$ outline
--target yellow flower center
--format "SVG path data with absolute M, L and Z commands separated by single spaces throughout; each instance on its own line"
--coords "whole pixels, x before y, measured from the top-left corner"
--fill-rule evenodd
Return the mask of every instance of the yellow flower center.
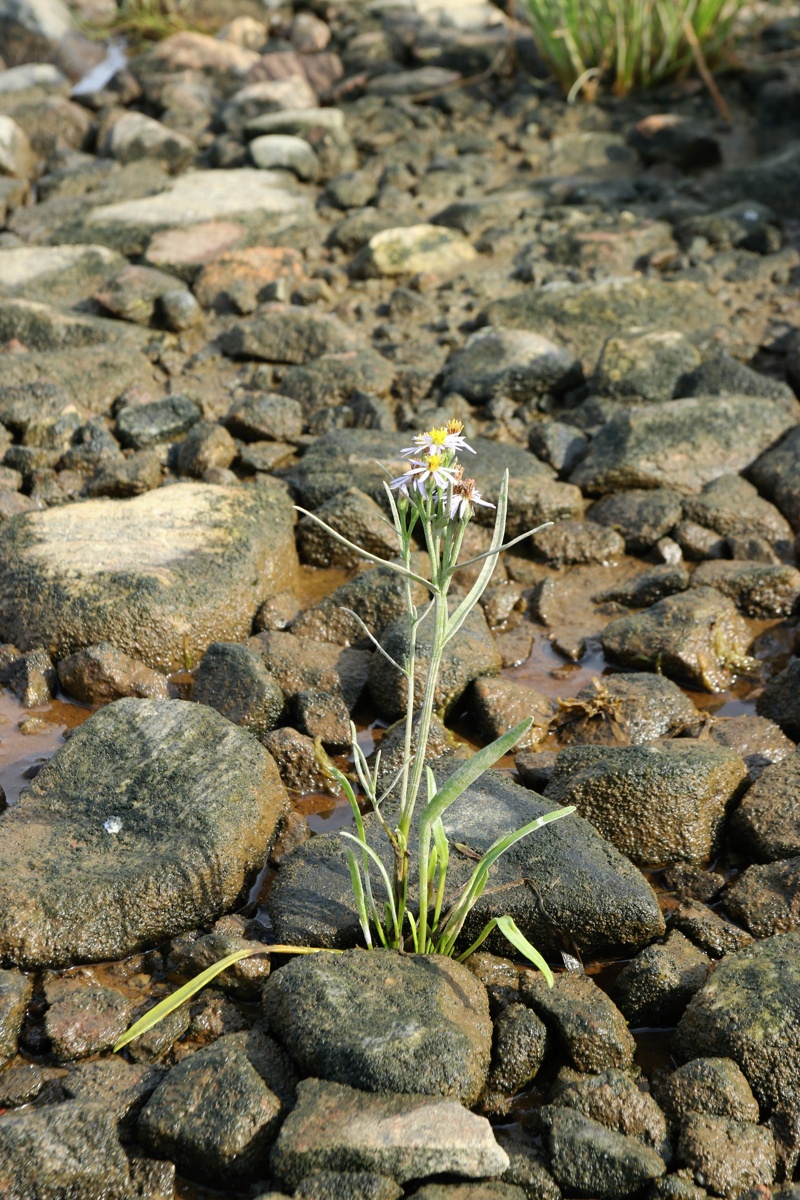
M 462 422 L 457 419 L 451 419 L 448 423 L 446 429 L 446 433 L 460 435 L 464 427 Z
M 426 432 L 425 437 L 433 446 L 444 446 L 447 435 L 447 430 L 443 428 L 435 428 Z
M 437 454 L 426 455 L 424 460 L 429 471 L 434 472 L 438 470 L 442 465 L 443 459 L 441 455 Z

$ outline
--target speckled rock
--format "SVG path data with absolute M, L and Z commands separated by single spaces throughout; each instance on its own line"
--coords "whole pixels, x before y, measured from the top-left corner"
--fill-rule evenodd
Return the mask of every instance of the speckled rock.
M 591 520 L 617 530 L 625 539 L 627 552 L 633 554 L 645 553 L 676 526 L 681 519 L 682 509 L 680 494 L 669 488 L 658 487 L 651 489 L 632 489 L 604 496 L 593 505 L 588 514 Z
M 269 674 L 260 657 L 246 645 L 228 642 L 213 642 L 204 653 L 195 681 L 192 696 L 195 702 L 211 706 L 233 723 L 247 728 L 258 737 L 262 737 L 278 724 L 284 709 L 284 695 L 276 680 Z
M 217 1043 L 193 1054 L 173 1068 L 152 1095 L 139 1117 L 137 1127 L 141 1141 L 153 1156 L 172 1159 L 186 1175 L 204 1182 L 210 1180 L 223 1185 L 235 1180 L 239 1183 L 262 1177 L 265 1159 L 278 1128 L 281 1109 L 280 1101 L 266 1086 L 243 1052 L 237 1048 Z
M 800 529 L 800 426 L 791 430 L 788 436 L 775 447 L 766 451 L 752 466 L 750 473 L 752 481 L 762 494 L 771 500 L 797 533 Z
M 4 813 L 0 873 L 0 954 L 26 966 L 121 958 L 183 930 L 207 923 L 235 902 L 251 875 L 261 867 L 287 798 L 270 755 L 253 737 L 206 707 L 185 702 L 123 699 L 102 709 L 82 725 L 59 752 L 47 762 L 13 808 Z
M 782 762 L 794 752 L 795 745 L 772 720 L 760 716 L 747 714 L 736 717 L 717 717 L 711 726 L 710 735 L 712 740 L 735 750 L 746 763 L 751 781 L 758 779 L 770 765 Z
M 527 1005 L 511 1003 L 495 1018 L 491 1068 L 487 1081 L 487 1090 L 511 1096 L 520 1091 L 535 1078 L 544 1059 L 548 1042 L 547 1027 Z
M 705 982 L 711 970 L 711 961 L 678 930 L 672 930 L 663 944 L 654 944 L 646 948 L 625 965 L 615 982 L 612 994 L 615 1001 L 632 1026 L 669 1026 L 677 1023 L 691 998 Z
M 684 566 L 677 564 L 664 564 L 646 569 L 630 579 L 613 585 L 595 597 L 598 602 L 612 602 L 633 608 L 648 608 L 667 596 L 686 590 L 690 583 L 690 574 Z
M 668 1159 L 671 1154 L 664 1114 L 649 1092 L 641 1090 L 631 1074 L 616 1068 L 608 1068 L 596 1074 L 587 1074 L 564 1067 L 560 1070 L 548 1096 L 548 1103 L 556 1107 L 571 1108 L 617 1133 L 636 1139 Z
M 800 1111 L 800 1048 L 798 1007 L 800 1003 L 800 933 L 768 938 L 725 958 L 693 999 L 679 1025 L 673 1049 L 679 1059 L 686 1060 L 702 1055 L 730 1057 L 740 1065 L 763 1111 L 790 1131 L 786 1142 L 779 1136 L 779 1155 L 792 1173 L 800 1147 L 796 1133 Z
M 731 818 L 731 833 L 748 853 L 760 861 L 771 861 L 800 854 L 800 751 L 795 750 L 780 762 L 766 768 L 749 790 L 741 804 Z
M 615 565 L 624 554 L 625 542 L 621 535 L 611 528 L 590 521 L 560 520 L 531 535 L 531 548 L 533 557 L 555 568 L 582 563 L 598 563 L 605 566 Z
M 625 1196 L 635 1193 L 665 1173 L 666 1167 L 660 1155 L 637 1140 L 615 1132 L 569 1108 L 549 1107 L 544 1111 L 547 1127 L 546 1141 L 549 1148 L 551 1169 L 556 1180 L 563 1188 L 600 1198 Z
M 760 496 L 756 488 L 740 475 L 723 475 L 705 486 L 699 495 L 683 498 L 683 513 L 686 518 L 725 537 L 761 536 L 783 554 L 792 544 L 792 530 L 787 520 L 774 505 Z
M 373 235 L 352 261 L 349 271 L 354 278 L 365 278 L 387 276 L 413 275 L 419 272 L 448 273 L 465 268 L 477 257 L 477 253 L 469 241 L 457 231 L 436 225 L 421 224 L 387 229 Z
M 278 487 L 230 488 L 198 483 L 188 483 L 148 493 L 129 501 L 96 500 L 29 513 L 4 522 L 0 528 L 0 568 L 5 582 L 0 605 L 0 636 L 25 650 L 34 645 L 47 645 L 58 659 L 105 640 L 153 668 L 172 670 L 198 660 L 212 640 L 240 640 L 248 634 L 253 616 L 268 594 L 292 582 L 297 562 L 292 532 L 293 516 L 289 499 Z
M 681 1132 L 676 1155 L 680 1163 L 693 1169 L 695 1178 L 714 1194 L 733 1200 L 750 1186 L 771 1184 L 774 1178 L 776 1163 L 774 1140 L 770 1130 L 754 1124 L 723 1117 L 693 1113 L 687 1119 Z
M 591 495 L 600 495 L 622 489 L 667 486 L 686 493 L 698 493 L 706 483 L 722 475 L 744 470 L 767 448 L 798 421 L 796 402 L 764 400 L 756 407 L 749 396 L 706 396 L 646 405 L 621 411 L 604 425 L 569 480 Z
M 691 739 L 674 739 L 655 744 L 624 747 L 576 745 L 563 749 L 556 760 L 555 771 L 544 795 L 557 806 L 572 804 L 608 839 L 640 866 L 655 866 L 675 860 L 702 862 L 718 847 L 727 807 L 746 777 L 746 768 L 738 755 L 724 747 Z
M 572 353 L 536 333 L 524 330 L 494 329 L 490 327 L 471 334 L 464 346 L 451 355 L 444 372 L 447 387 L 474 402 L 481 403 L 496 397 L 510 399 L 518 403 L 549 392 L 559 393 L 579 385 L 582 379 L 580 364 Z
M 294 1193 L 295 1200 L 399 1200 L 403 1193 L 399 1185 L 391 1178 L 376 1172 L 362 1171 L 316 1171 L 302 1179 Z
M 462 936 L 465 949 L 493 916 L 509 913 L 530 940 L 545 954 L 569 947 L 588 957 L 634 952 L 664 933 L 664 923 L 654 894 L 637 869 L 586 822 L 575 814 L 549 825 L 513 846 L 494 866 L 490 885 L 469 916 Z M 360 937 L 345 849 L 341 839 L 331 834 L 312 838 L 285 861 L 271 890 L 268 906 L 280 942 L 340 947 L 353 946 Z M 553 805 L 495 772 L 488 772 L 445 813 L 444 824 L 449 841 L 463 843 L 483 853 L 495 840 L 499 829 L 515 829 L 551 810 Z M 474 865 L 467 857 L 452 855 L 448 875 L 454 889 L 464 884 Z M 389 862 L 389 849 L 372 816 L 366 816 L 365 824 L 372 847 Z M 520 880 L 531 879 L 546 899 L 547 915 L 542 913 L 536 894 Z M 491 935 L 488 948 L 504 954 L 508 946 L 499 935 Z M 381 888 L 376 871 L 374 887 Z M 442 764 L 442 772 L 453 769 Z
M 201 419 L 200 408 L 186 396 L 176 395 L 164 400 L 138 405 L 131 405 L 121 409 L 117 417 L 116 426 L 117 437 L 123 446 L 137 450 L 145 449 L 164 442 L 170 442 L 184 434 Z
M 685 335 L 676 331 L 648 333 L 629 331 L 610 338 L 603 348 L 593 383 L 600 393 L 617 398 L 630 397 L 653 402 L 672 399 L 678 379 L 700 363 L 700 354 Z
M 793 741 L 800 741 L 800 659 L 793 659 L 785 669 L 775 676 L 765 685 L 764 690 L 757 700 L 756 707 L 758 714 L 775 722 Z
M 223 350 L 232 357 L 301 365 L 324 354 L 348 351 L 357 346 L 358 339 L 352 329 L 334 315 L 317 313 L 298 306 L 279 304 L 266 304 L 253 317 L 240 321 L 228 330 L 222 340 Z
M 508 1166 L 508 1157 L 495 1140 L 488 1121 L 469 1112 L 453 1099 L 412 1095 L 376 1095 L 326 1081 L 306 1079 L 298 1086 L 298 1103 L 282 1127 L 271 1156 L 272 1170 L 278 1180 L 292 1190 L 302 1179 L 317 1170 L 366 1170 L 388 1175 L 400 1183 L 445 1174 L 471 1178 L 500 1175 Z
M 124 654 L 107 642 L 81 650 L 59 662 L 57 668 L 59 683 L 67 694 L 84 703 L 96 704 L 105 703 L 128 696 L 152 699 L 168 699 L 172 694 L 169 683 L 163 674 Z
M 800 597 L 800 570 L 791 566 L 743 562 L 709 561 L 700 563 L 693 573 L 691 582 L 694 587 L 712 587 L 733 599 L 744 614 L 751 617 L 766 618 L 791 615 Z
M 631 672 L 604 676 L 581 689 L 576 697 L 560 701 L 558 714 L 553 724 L 561 745 L 598 744 L 616 746 L 626 743 L 639 744 L 670 736 L 696 726 L 699 715 L 693 704 L 675 683 L 659 674 Z
M 491 1052 L 491 1027 L 485 990 L 470 972 L 451 960 L 420 956 L 403 958 L 389 952 L 353 950 L 341 955 L 300 956 L 272 974 L 264 989 L 263 1004 L 269 1026 L 286 1045 L 304 1075 L 313 1072 L 322 1078 L 376 1092 L 410 1092 L 412 1086 L 417 1094 L 451 1096 L 468 1105 L 475 1102 L 485 1083 Z
M 554 1033 L 576 1068 L 581 1071 L 598 1072 L 609 1067 L 626 1068 L 633 1062 L 635 1043 L 622 1014 L 608 997 L 588 976 L 569 973 L 556 976 L 554 987 L 550 989 L 542 975 L 527 971 L 520 980 L 520 998 L 537 1013 Z
M 18 1045 L 17 1040 L 25 1015 L 27 1005 L 33 993 L 33 980 L 15 970 L 0 970 L 0 1066 L 4 1065 L 16 1056 Z
M 792 931 L 800 927 L 800 855 L 777 861 L 750 866 L 736 879 L 725 895 L 725 908 L 732 918 L 745 926 L 754 937 L 763 938 Z
M 538 745 L 546 737 L 550 722 L 556 710 L 553 701 L 542 693 L 512 679 L 502 678 L 481 677 L 474 682 L 471 693 L 471 711 L 477 720 L 483 735 L 488 742 L 500 736 L 527 718 L 533 718 L 533 725 L 515 746 L 518 750 Z
M 753 940 L 752 935 L 742 928 L 728 921 L 705 904 L 698 901 L 686 901 L 673 914 L 672 923 L 675 928 L 686 934 L 692 941 L 713 958 L 719 958 L 742 949 L 752 944 Z
M 119 1057 L 74 1064 L 62 1084 L 68 1097 L 87 1103 L 99 1104 L 116 1119 L 120 1133 L 127 1138 L 133 1134 L 137 1117 L 142 1108 L 165 1074 L 165 1068 L 148 1064 L 132 1064 Z
M 434 701 L 437 710 L 447 712 L 460 700 L 469 684 L 480 677 L 500 673 L 502 660 L 482 610 L 476 606 L 465 620 L 457 637 L 445 648 Z M 371 659 L 369 669 L 369 687 L 371 696 L 379 712 L 390 720 L 404 715 L 407 699 L 407 682 L 405 676 L 382 655 L 375 653 Z M 410 635 L 407 618 L 401 617 L 387 626 L 381 638 L 381 646 L 396 663 L 402 663 L 407 653 Z M 426 670 L 433 643 L 432 625 L 429 621 L 416 635 L 415 703 L 421 703 L 424 691 Z
M 67 981 L 56 980 L 45 987 L 45 995 L 50 1006 L 45 1016 L 45 1028 L 52 1046 L 52 1051 L 57 1061 L 67 1062 L 86 1057 L 110 1049 L 130 1024 L 131 1010 L 130 1002 L 118 989 L 90 984 L 72 987 L 53 986 Z
M 759 1122 L 759 1108 L 748 1082 L 737 1064 L 730 1058 L 705 1057 L 693 1059 L 674 1071 L 660 1083 L 657 1089 L 658 1100 L 672 1125 L 680 1126 L 688 1115 L 696 1113 L 726 1117 L 739 1121 Z
M 602 632 L 601 641 L 607 656 L 625 666 L 658 669 L 677 680 L 686 680 L 708 691 L 725 690 L 738 670 L 748 669 L 752 662 L 747 656 L 749 633 L 733 602 L 711 588 L 692 588 L 688 592 L 668 597 L 643 612 L 612 621 Z
M 118 1139 L 115 1118 L 101 1105 L 74 1100 L 7 1114 L 0 1123 L 0 1172 L 10 1200 L 37 1197 L 80 1196 L 82 1200 L 123 1200 L 130 1195 L 130 1177 L 128 1161 Z M 31 1180 L 35 1180 L 36 1192 L 31 1192 Z
M 397 537 L 393 529 L 388 526 L 382 510 L 369 496 L 355 488 L 349 488 L 320 506 L 314 515 L 350 541 L 377 557 L 391 559 L 397 555 L 399 550 Z M 339 566 L 352 568 L 365 561 L 361 555 L 336 540 L 311 517 L 305 516 L 299 522 L 297 531 L 299 551 L 304 562 L 316 566 Z

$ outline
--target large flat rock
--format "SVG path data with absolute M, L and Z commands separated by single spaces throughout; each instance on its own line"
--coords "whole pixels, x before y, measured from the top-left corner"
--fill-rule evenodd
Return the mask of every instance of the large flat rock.
M 715 478 L 743 471 L 799 421 L 800 408 L 795 400 L 772 400 L 747 396 L 726 395 L 722 396 L 701 396 L 634 407 L 612 417 L 594 439 L 586 455 L 569 479 L 592 496 L 633 488 L 671 487 L 682 493 L 697 493 Z
M 180 701 L 156 701 L 127 698 L 107 706 L 90 718 L 42 769 L 14 806 L 0 816 L 0 957 L 27 968 L 120 958 L 212 921 L 233 905 L 264 860 L 287 799 L 273 759 L 255 737 L 206 706 Z
M 288 183 L 285 174 L 246 168 L 227 170 L 192 171 L 177 177 L 161 192 L 155 195 L 97 206 L 86 215 L 82 226 L 87 239 L 108 245 L 127 253 L 135 252 L 157 231 L 221 218 L 242 220 L 249 225 L 312 214 L 313 210 L 307 197 Z
M 489 886 L 467 920 L 459 944 L 468 947 L 491 917 L 509 913 L 532 943 L 544 953 L 556 956 L 562 949 L 587 956 L 632 953 L 663 934 L 664 924 L 655 894 L 635 866 L 575 813 L 519 841 L 493 868 Z M 292 854 L 281 867 L 270 894 L 269 909 L 278 941 L 338 948 L 351 946 L 360 940 L 344 840 L 334 834 L 315 837 Z M 448 810 L 443 821 L 450 843 L 464 844 L 482 854 L 501 833 L 516 829 L 558 806 L 496 773 L 490 771 Z M 448 871 L 448 888 L 454 892 L 465 883 L 475 864 L 471 858 L 453 851 Z M 388 844 L 373 816 L 367 816 L 364 823 L 372 846 L 389 863 Z M 486 944 L 495 953 L 507 954 L 509 945 L 495 933 Z M 373 884 L 377 898 L 383 894 L 377 870 Z
M 44 645 L 59 659 L 81 648 L 106 641 L 155 669 L 174 669 L 197 661 L 213 641 L 240 641 L 250 634 L 253 615 L 268 595 L 291 586 L 297 566 L 291 505 L 283 489 L 266 487 L 225 487 L 194 482 L 156 489 L 132 500 L 99 499 L 31 513 L 6 521 L 0 530 L 0 574 L 5 582 L 0 597 L 0 638 L 23 649 Z

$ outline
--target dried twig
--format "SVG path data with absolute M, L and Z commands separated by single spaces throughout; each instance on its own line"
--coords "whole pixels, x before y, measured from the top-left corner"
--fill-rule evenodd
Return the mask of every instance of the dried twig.
M 696 34 L 689 17 L 685 15 L 682 22 L 684 33 L 691 50 L 695 65 L 713 100 L 722 118 L 728 125 L 732 124 L 731 114 L 728 106 L 717 85 L 709 68 Z

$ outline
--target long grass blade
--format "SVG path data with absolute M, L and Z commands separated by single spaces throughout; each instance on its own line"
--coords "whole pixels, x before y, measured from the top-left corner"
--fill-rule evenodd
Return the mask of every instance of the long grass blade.
M 421 819 L 432 825 L 459 796 L 487 770 L 506 754 L 510 752 L 519 740 L 530 728 L 533 722 L 532 718 L 527 718 L 512 729 L 479 751 L 463 763 L 442 783 L 433 799 L 423 811 Z
M 132 1025 L 113 1047 L 113 1053 L 118 1051 L 150 1029 L 192 997 L 227 968 L 246 958 L 265 953 L 296 954 L 313 954 L 322 952 L 337 953 L 341 951 L 278 944 L 272 945 L 259 945 L 241 949 L 230 954 L 211 966 L 153 1007 L 145 1015 Z

